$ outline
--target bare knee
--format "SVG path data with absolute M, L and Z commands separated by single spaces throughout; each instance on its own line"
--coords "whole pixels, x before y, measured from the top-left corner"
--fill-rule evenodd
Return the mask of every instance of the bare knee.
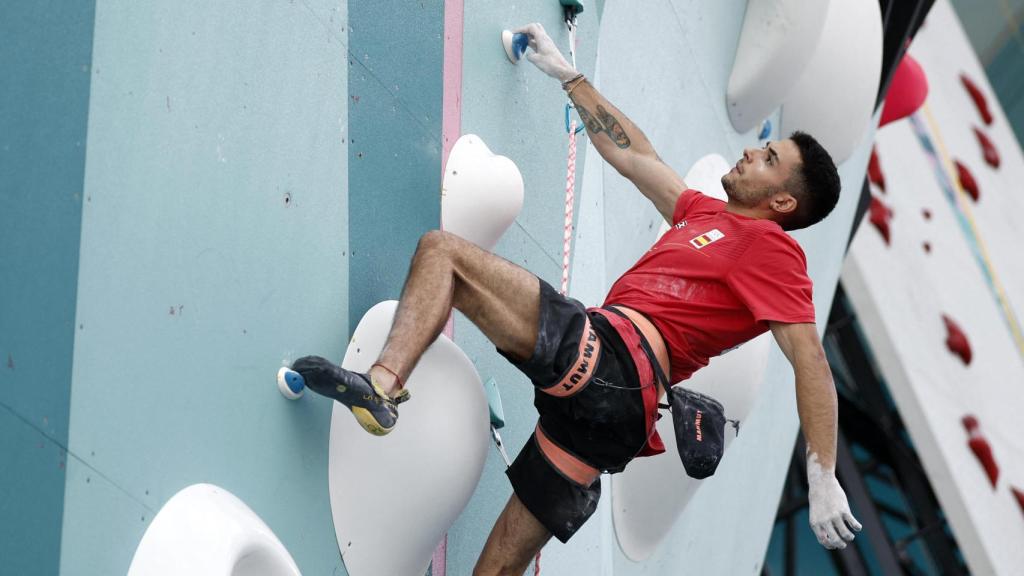
M 443 248 L 449 233 L 436 229 L 425 232 L 420 238 L 417 247 L 417 252 L 428 251 L 435 251 Z
M 441 254 L 450 256 L 453 252 L 458 239 L 458 237 L 451 233 L 439 230 L 432 230 L 423 234 L 418 243 L 416 251 L 417 255 L 422 255 L 427 254 L 436 255 Z
M 431 230 L 421 236 L 418 243 L 410 265 L 410 275 L 422 270 L 436 271 L 440 269 L 451 270 L 455 263 L 454 252 L 452 245 L 452 234 L 438 230 Z
M 431 230 L 422 235 L 418 243 L 414 259 L 414 266 L 435 266 L 440 265 L 450 269 L 453 273 L 457 289 L 459 284 L 467 273 L 465 259 L 469 251 L 476 247 L 471 243 L 452 233 L 439 230 Z M 458 302 L 453 302 L 457 308 Z

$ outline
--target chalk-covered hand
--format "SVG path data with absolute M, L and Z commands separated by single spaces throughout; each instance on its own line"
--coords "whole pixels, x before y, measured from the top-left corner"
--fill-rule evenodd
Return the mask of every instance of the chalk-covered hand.
M 823 469 L 815 463 L 808 462 L 808 477 L 809 523 L 820 544 L 829 549 L 843 549 L 855 536 L 853 532 L 859 532 L 863 526 L 852 516 L 846 495 L 832 471 Z
M 566 82 L 576 76 L 577 72 L 565 59 L 540 23 L 531 23 L 514 31 L 514 33 L 522 33 L 527 35 L 529 40 L 528 45 L 532 51 L 526 54 L 526 58 L 546 74 L 562 82 Z

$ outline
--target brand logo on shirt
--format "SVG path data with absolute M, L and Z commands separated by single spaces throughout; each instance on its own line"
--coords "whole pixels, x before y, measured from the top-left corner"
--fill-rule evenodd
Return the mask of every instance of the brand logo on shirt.
M 724 233 L 717 229 L 714 229 L 706 233 L 691 239 L 690 242 L 695 248 L 700 249 L 724 237 Z
M 683 220 L 673 226 L 676 229 L 680 229 L 684 228 L 687 224 L 687 220 Z

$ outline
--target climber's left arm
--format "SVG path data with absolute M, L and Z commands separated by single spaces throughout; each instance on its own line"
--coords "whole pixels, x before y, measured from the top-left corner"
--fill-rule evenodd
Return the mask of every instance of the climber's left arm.
M 830 369 L 814 323 L 795 323 L 769 322 L 773 336 L 794 369 L 797 407 L 807 446 L 806 458 L 809 492 L 810 524 L 820 543 L 828 549 L 843 548 L 862 527 L 851 514 L 846 496 L 835 475 L 837 431 L 837 397 Z

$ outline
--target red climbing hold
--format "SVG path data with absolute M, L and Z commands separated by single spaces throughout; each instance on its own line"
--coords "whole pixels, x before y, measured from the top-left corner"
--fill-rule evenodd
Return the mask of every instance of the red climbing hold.
M 889 123 L 903 118 L 915 112 L 925 101 L 928 91 L 928 83 L 924 72 L 919 63 L 911 57 L 909 53 L 905 53 L 896 69 L 885 100 L 879 126 L 883 126 Z
M 882 172 L 877 154 L 877 150 L 873 146 L 868 167 L 868 174 L 869 180 L 877 186 L 884 192 L 886 187 L 884 174 Z
M 959 326 L 948 316 L 942 315 L 943 321 L 947 330 L 946 344 L 949 350 L 955 354 L 963 361 L 965 365 L 969 365 L 972 359 L 972 351 L 968 340 L 965 334 Z
M 973 436 L 969 439 L 968 444 L 970 448 L 983 467 L 993 488 L 996 486 L 999 474 L 999 468 L 996 462 L 990 446 L 986 439 L 980 436 Z
M 1000 157 L 998 152 L 991 140 L 987 136 L 986 134 L 976 127 L 974 129 L 975 134 L 982 149 L 985 160 L 988 164 L 994 168 L 998 168 L 1000 165 Z
M 974 202 L 978 202 L 980 195 L 979 189 L 976 181 L 969 169 L 958 160 L 954 160 L 958 175 L 959 182 L 962 189 L 969 194 Z
M 881 234 L 886 244 L 890 245 L 890 226 L 889 222 L 892 216 L 892 211 L 876 197 L 872 195 L 869 208 L 870 213 L 869 218 L 871 224 L 875 226 Z
M 968 446 L 981 464 L 993 488 L 997 487 L 996 486 L 999 474 L 999 468 L 994 456 L 990 445 L 987 440 L 982 434 L 978 425 L 977 419 L 971 415 L 967 415 L 962 418 L 962 422 L 969 435 Z
M 969 414 L 962 417 L 962 423 L 966 430 L 969 434 L 975 431 L 979 428 L 978 422 L 975 416 Z
M 966 74 L 961 73 L 960 78 L 963 85 L 968 92 L 986 125 L 991 125 L 994 120 L 989 110 L 987 100 L 982 92 Z
M 1018 504 L 1024 513 L 1024 492 L 1020 489 L 1015 487 L 1011 487 L 1011 490 Z

